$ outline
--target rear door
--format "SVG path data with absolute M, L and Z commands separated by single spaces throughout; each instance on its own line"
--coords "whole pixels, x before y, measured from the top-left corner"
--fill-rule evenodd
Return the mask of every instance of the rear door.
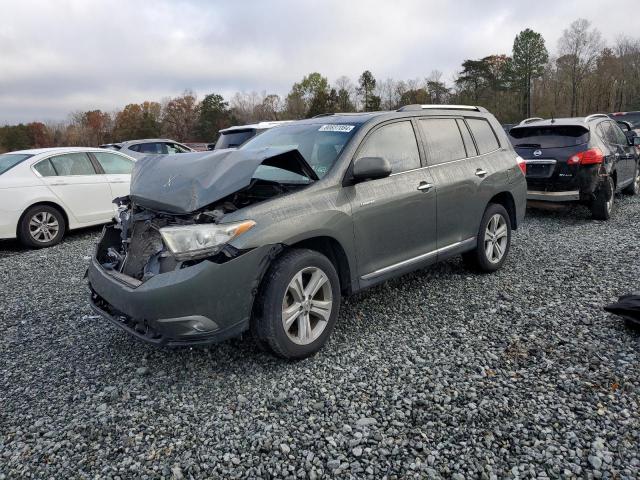
M 91 153 L 102 169 L 110 187 L 112 198 L 115 198 L 129 195 L 131 171 L 135 163 L 125 156 L 109 152 L 93 152 Z
M 410 120 L 401 120 L 377 126 L 365 137 L 354 158 L 369 157 L 382 157 L 387 159 L 392 167 L 392 174 L 388 177 L 359 183 L 348 188 L 351 202 L 359 272 L 366 282 L 398 271 L 427 259 L 430 253 L 436 250 L 437 238 L 436 215 L 436 193 L 430 173 L 422 164 L 413 124 Z
M 79 223 L 96 223 L 109 221 L 113 215 L 111 190 L 106 177 L 97 173 L 88 154 L 83 152 L 74 152 L 54 156 L 40 162 L 33 167 L 39 173 L 43 180 L 60 200 L 64 207 L 76 218 Z
M 601 121 L 595 129 L 603 147 L 603 151 L 606 161 L 613 164 L 616 172 L 618 187 L 621 187 L 628 183 L 631 175 L 628 171 L 629 169 L 627 163 L 626 153 L 620 145 L 616 133 L 619 129 L 615 123 L 611 121 Z
M 569 159 L 577 153 L 587 150 L 591 132 L 584 126 L 577 124 L 575 125 L 532 125 L 512 128 L 510 132 L 513 145 L 518 155 L 526 161 L 527 167 L 526 178 L 529 191 L 575 191 L 579 189 L 578 169 L 579 165 L 569 164 Z
M 437 228 L 438 234 L 437 249 L 450 247 L 475 236 L 475 212 L 474 203 L 477 203 L 477 185 L 482 179 L 475 174 L 473 165 L 467 158 L 478 155 L 464 120 L 451 117 L 440 118 L 432 117 L 418 119 L 419 130 L 423 141 L 428 169 L 433 178 L 437 195 Z M 467 139 L 467 146 L 463 140 L 463 131 Z
M 621 166 L 624 165 L 624 180 L 618 176 L 618 183 L 620 187 L 630 184 L 633 180 L 636 166 L 636 154 L 635 147 L 629 144 L 629 140 L 617 123 L 613 121 L 608 121 L 611 131 L 613 140 L 617 149 L 618 161 Z

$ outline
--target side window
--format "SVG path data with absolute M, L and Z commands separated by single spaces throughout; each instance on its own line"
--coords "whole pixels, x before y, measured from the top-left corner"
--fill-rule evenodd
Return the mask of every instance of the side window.
M 182 153 L 186 153 L 189 151 L 188 150 L 181 146 L 177 144 L 171 143 L 165 143 L 166 148 L 168 154 Z
M 132 145 L 127 148 L 132 151 L 139 152 L 140 150 L 140 145 L 136 144 Z
M 455 119 L 451 118 L 430 118 L 428 119 L 420 119 L 419 124 L 425 140 L 425 147 L 427 154 L 427 161 L 429 165 L 434 165 L 467 157 L 465 148 L 461 134 Z
M 479 118 L 466 118 L 467 122 L 470 128 L 476 143 L 480 155 L 497 150 L 500 147 L 497 138 L 493 129 L 487 120 Z
M 56 173 L 49 159 L 46 159 L 34 165 L 34 169 L 43 177 L 56 176 Z
M 618 143 L 614 129 L 612 127 L 612 123 L 607 121 L 603 121 L 598 127 L 601 131 L 600 135 L 604 142 L 612 145 L 616 145 Z
M 156 154 L 162 154 L 167 153 L 166 147 L 161 143 L 156 142 L 154 143 L 147 143 L 139 144 L 137 151 L 141 153 Z
M 92 152 L 106 174 L 130 174 L 134 164 L 132 161 L 119 155 L 103 152 Z
M 597 133 L 600 140 L 606 143 L 611 143 L 610 138 L 610 136 L 608 132 L 608 127 L 607 122 L 603 122 L 599 124 L 598 124 L 596 128 Z
M 59 155 L 51 158 L 51 162 L 58 176 L 94 175 L 96 173 L 92 164 L 87 154 L 78 152 L 79 153 L 71 153 Z
M 410 121 L 402 121 L 382 126 L 374 131 L 364 142 L 358 154 L 358 158 L 367 157 L 382 157 L 387 159 L 391 165 L 393 173 L 396 173 L 421 167 L 416 137 Z
M 619 145 L 627 145 L 628 143 L 626 135 L 624 133 L 618 125 L 618 124 L 613 122 L 609 122 L 611 131 L 612 131 L 612 135 L 616 144 Z
M 468 157 L 472 157 L 478 154 L 474 143 L 468 128 L 467 124 L 462 119 L 457 119 L 456 121 L 462 135 L 467 154 Z

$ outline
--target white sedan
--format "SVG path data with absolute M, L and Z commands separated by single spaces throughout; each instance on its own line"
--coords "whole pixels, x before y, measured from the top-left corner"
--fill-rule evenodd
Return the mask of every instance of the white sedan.
M 135 161 L 131 157 L 117 152 L 95 148 L 70 147 L 33 149 L 0 154 L 0 239 L 17 238 L 25 245 L 37 248 L 52 246 L 60 242 L 67 230 L 106 223 L 112 220 L 116 207 L 112 202 L 114 198 L 129 195 L 130 175 Z

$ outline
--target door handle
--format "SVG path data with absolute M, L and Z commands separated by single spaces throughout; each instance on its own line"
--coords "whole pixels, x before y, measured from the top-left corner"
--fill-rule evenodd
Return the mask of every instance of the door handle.
M 487 175 L 488 172 L 485 170 L 479 168 L 475 171 L 475 175 L 479 177 L 483 177 Z
M 429 191 L 433 188 L 433 184 L 426 182 L 422 181 L 416 189 L 425 193 Z
M 52 185 L 57 186 L 61 186 L 68 185 L 68 183 L 66 182 L 59 181 L 61 182 L 52 182 Z

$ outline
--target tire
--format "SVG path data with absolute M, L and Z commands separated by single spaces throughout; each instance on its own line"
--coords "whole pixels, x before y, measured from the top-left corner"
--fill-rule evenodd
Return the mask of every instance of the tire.
M 288 359 L 300 359 L 313 355 L 325 344 L 335 325 L 339 310 L 341 295 L 338 275 L 331 261 L 323 255 L 315 251 L 306 249 L 291 249 L 275 260 L 263 278 L 256 300 L 251 326 L 251 330 L 258 344 L 267 346 L 277 356 Z M 312 281 L 322 281 L 314 295 L 308 295 Z M 291 312 L 288 329 L 282 319 L 286 310 Z M 302 288 L 296 287 L 295 278 L 302 282 Z
M 607 220 L 610 218 L 613 206 L 615 195 L 615 186 L 611 176 L 607 176 L 598 189 L 595 199 L 591 202 L 591 210 L 593 218 L 597 220 Z
M 477 236 L 477 245 L 474 250 L 467 252 L 462 255 L 464 263 L 472 270 L 484 272 L 493 272 L 501 268 L 507 258 L 510 248 L 512 230 L 510 218 L 506 209 L 501 204 L 489 204 L 484 213 Z M 495 243 L 488 235 L 498 229 L 501 233 Z M 502 233 L 502 227 L 506 227 L 506 232 Z M 491 248 L 489 251 L 489 243 L 491 243 Z
M 640 165 L 636 164 L 634 175 L 634 179 L 632 183 L 623 190 L 623 193 L 630 195 L 637 195 L 640 191 Z
M 67 226 L 64 216 L 60 210 L 54 207 L 47 205 L 36 205 L 28 209 L 21 218 L 18 228 L 18 237 L 21 243 L 30 248 L 46 248 L 60 243 L 66 231 Z M 38 231 L 38 227 L 46 226 L 46 229 Z

